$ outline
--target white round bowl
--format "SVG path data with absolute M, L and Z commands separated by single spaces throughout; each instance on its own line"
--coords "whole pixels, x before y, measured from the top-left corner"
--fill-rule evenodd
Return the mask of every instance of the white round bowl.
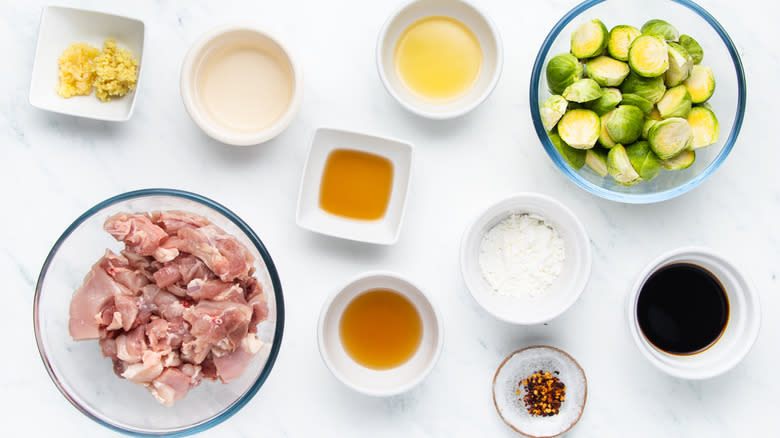
M 391 272 L 370 272 L 361 275 L 349 282 L 346 286 L 329 297 L 323 305 L 318 324 L 318 343 L 321 356 L 325 364 L 336 378 L 355 391 L 372 396 L 391 396 L 407 391 L 421 382 L 433 368 L 439 358 L 443 344 L 443 328 L 434 306 L 427 296 L 416 286 L 399 275 Z M 423 333 L 421 342 L 416 352 L 408 361 L 397 367 L 385 370 L 375 370 L 359 364 L 352 359 L 345 350 L 340 339 L 339 327 L 341 317 L 347 305 L 357 296 L 370 289 L 386 288 L 400 293 L 412 302 L 419 313 L 423 324 Z
M 220 142 L 238 146 L 245 146 L 263 143 L 279 135 L 290 123 L 299 109 L 303 95 L 303 80 L 301 68 L 294 60 L 290 52 L 278 39 L 267 32 L 248 24 L 221 25 L 202 35 L 193 45 L 185 57 L 181 68 L 180 89 L 184 105 L 191 118 L 207 135 Z M 209 113 L 199 94 L 197 85 L 199 72 L 204 59 L 212 52 L 228 45 L 244 44 L 248 42 L 255 44 L 289 63 L 289 67 L 293 77 L 293 92 L 286 110 L 276 121 L 265 127 L 255 131 L 245 132 L 231 129 L 213 118 Z
M 697 247 L 687 247 L 674 250 L 662 255 L 653 261 L 640 273 L 627 299 L 627 315 L 630 332 L 639 350 L 653 365 L 670 375 L 686 379 L 706 379 L 722 374 L 736 366 L 747 354 L 756 340 L 760 326 L 760 305 L 758 295 L 748 280 L 737 267 L 725 258 L 709 249 Z M 720 280 L 727 294 L 729 305 L 729 318 L 723 334 L 713 345 L 699 353 L 687 355 L 676 355 L 665 352 L 652 345 L 644 335 L 639 325 L 636 313 L 639 294 L 649 276 L 660 268 L 674 263 L 689 263 L 703 267 Z
M 416 0 L 403 6 L 390 16 L 379 33 L 376 51 L 378 73 L 383 84 L 389 94 L 408 110 L 421 116 L 433 119 L 450 119 L 466 114 L 478 106 L 491 94 L 501 75 L 503 64 L 503 51 L 500 37 L 497 28 L 493 22 L 472 5 L 462 0 Z M 426 101 L 413 94 L 405 87 L 396 73 L 393 60 L 396 44 L 403 32 L 414 22 L 429 16 L 446 16 L 454 18 L 467 26 L 478 38 L 483 54 L 483 63 L 478 79 L 470 91 L 456 100 L 445 103 Z
M 591 267 L 591 250 L 589 238 L 583 226 L 571 210 L 551 197 L 535 193 L 517 193 L 492 205 L 476 218 L 466 230 L 461 241 L 460 256 L 461 271 L 468 289 L 475 300 L 488 312 L 497 318 L 510 323 L 527 325 L 543 323 L 556 317 L 573 305 L 586 286 L 590 275 Z M 493 227 L 511 215 L 524 213 L 538 215 L 557 230 L 564 243 L 565 258 L 560 276 L 541 294 L 534 296 L 527 294 L 519 297 L 502 295 L 494 291 L 482 274 L 479 262 L 479 251 L 483 236 Z

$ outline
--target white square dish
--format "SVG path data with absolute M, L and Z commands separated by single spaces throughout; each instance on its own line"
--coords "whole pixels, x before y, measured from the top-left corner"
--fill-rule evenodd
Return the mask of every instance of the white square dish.
M 29 99 L 31 105 L 44 110 L 81 117 L 110 121 L 127 121 L 131 116 L 133 111 L 141 76 L 145 31 L 145 25 L 141 20 L 101 12 L 56 6 L 49 6 L 43 9 L 34 61 Z M 58 80 L 58 59 L 64 50 L 74 43 L 85 42 L 99 48 L 103 46 L 103 40 L 114 37 L 118 46 L 129 50 L 138 60 L 138 79 L 135 89 L 121 98 L 113 99 L 109 102 L 102 102 L 92 93 L 86 96 L 76 96 L 66 99 L 59 96 L 56 91 Z
M 311 147 L 303 173 L 297 206 L 296 222 L 300 227 L 320 233 L 351 240 L 388 245 L 395 243 L 399 236 L 405 209 L 412 169 L 413 149 L 411 144 L 401 141 L 340 130 L 320 128 L 315 132 Z M 390 197 L 385 215 L 378 220 L 357 220 L 332 214 L 320 208 L 320 187 L 328 156 L 335 149 L 348 149 L 375 154 L 390 160 L 393 166 L 393 179 Z

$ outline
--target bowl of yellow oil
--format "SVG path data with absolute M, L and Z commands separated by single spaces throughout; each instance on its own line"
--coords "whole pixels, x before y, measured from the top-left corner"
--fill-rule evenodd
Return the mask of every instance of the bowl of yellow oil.
M 369 272 L 354 279 L 327 299 L 322 308 L 318 326 L 318 344 L 323 361 L 336 378 L 352 389 L 368 395 L 379 396 L 395 395 L 406 391 L 419 384 L 432 369 L 437 361 L 443 345 L 443 330 L 437 313 L 431 301 L 422 290 L 410 281 L 395 273 L 387 272 Z
M 380 33 L 377 45 L 377 66 L 380 78 L 387 91 L 404 107 L 421 116 L 436 119 L 447 119 L 460 116 L 474 109 L 488 97 L 497 84 L 503 65 L 503 53 L 498 31 L 490 19 L 469 3 L 459 0 L 417 0 L 403 6 L 387 20 Z

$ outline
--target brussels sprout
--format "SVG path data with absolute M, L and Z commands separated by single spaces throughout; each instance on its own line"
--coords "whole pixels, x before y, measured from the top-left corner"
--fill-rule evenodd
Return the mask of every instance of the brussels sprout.
M 693 139 L 690 146 L 691 150 L 696 150 L 714 144 L 718 141 L 719 133 L 719 123 L 714 113 L 709 109 L 705 107 L 694 107 L 691 111 L 687 118 L 691 127 Z
M 678 41 L 679 37 L 679 33 L 675 27 L 663 20 L 657 19 L 653 19 L 645 23 L 641 28 L 641 33 L 648 35 L 657 35 L 663 37 L 667 41 Z
M 691 150 L 684 150 L 674 157 L 665 160 L 661 160 L 662 166 L 668 170 L 681 170 L 687 168 L 691 166 L 695 160 L 695 152 Z
M 648 134 L 648 140 L 652 149 L 660 159 L 666 159 L 674 157 L 684 149 L 689 146 L 692 136 L 692 131 L 690 126 L 686 119 L 674 117 L 657 122 L 651 127 Z
M 622 100 L 621 103 L 625 105 L 632 105 L 638 107 L 645 115 L 649 115 L 653 111 L 654 107 L 653 103 L 641 96 L 634 94 L 629 93 L 622 96 Z
M 623 94 L 635 94 L 640 96 L 655 104 L 663 97 L 666 89 L 664 82 L 663 77 L 649 78 L 642 77 L 631 72 L 621 85 L 620 89 Z
M 635 39 L 641 35 L 640 31 L 634 27 L 626 25 L 617 25 L 610 32 L 607 48 L 609 55 L 618 60 L 623 61 L 628 61 L 629 48 Z
M 629 50 L 629 63 L 631 70 L 643 77 L 656 77 L 664 74 L 669 67 L 669 59 L 668 46 L 664 39 L 656 35 L 642 35 L 633 42 Z
M 703 59 L 703 50 L 702 48 L 695 39 L 687 35 L 681 35 L 679 38 L 679 43 L 688 53 L 692 58 L 694 64 L 699 64 Z
M 650 129 L 659 121 L 651 118 L 646 118 L 642 129 L 641 138 L 646 139 L 648 138 Z
M 594 57 L 600 55 L 606 47 L 608 40 L 608 31 L 605 25 L 599 19 L 593 19 L 582 24 L 572 33 L 571 40 L 571 53 L 579 59 Z
M 600 56 L 587 62 L 585 71 L 587 76 L 596 81 L 600 86 L 609 87 L 617 86 L 621 84 L 630 71 L 629 66 L 625 63 L 606 56 Z
M 607 131 L 607 123 L 611 116 L 614 114 L 615 110 L 614 109 L 601 116 L 600 121 L 600 131 L 598 141 L 604 148 L 610 149 L 618 143 L 612 139 Z
M 585 163 L 596 173 L 600 176 L 604 177 L 608 174 L 607 161 L 607 151 L 599 148 L 594 148 L 586 151 L 585 159 Z
M 706 67 L 701 65 L 696 65 L 692 68 L 691 75 L 683 83 L 690 93 L 693 103 L 702 103 L 708 100 L 713 95 L 715 88 L 715 81 L 713 73 L 710 67 Z
M 607 162 L 608 172 L 613 178 L 617 184 L 629 186 L 637 182 L 641 181 L 641 177 L 637 171 L 633 168 L 625 148 L 622 145 L 618 144 L 608 152 Z
M 691 110 L 691 96 L 686 87 L 681 85 L 668 89 L 661 100 L 657 103 L 657 107 L 662 118 L 679 117 L 686 118 Z
M 565 114 L 568 104 L 566 99 L 558 95 L 551 96 L 545 101 L 540 109 L 540 115 L 544 126 L 547 131 L 552 130 L 560 119 Z
M 694 64 L 693 59 L 688 53 L 684 47 L 676 43 L 672 42 L 668 43 L 669 51 L 669 68 L 665 74 L 665 85 L 668 87 L 673 87 L 679 85 L 690 76 L 691 71 Z
M 644 113 L 637 107 L 630 105 L 620 105 L 613 111 L 606 124 L 606 129 L 608 134 L 616 143 L 625 144 L 630 144 L 637 140 L 641 134 L 644 121 Z
M 564 89 L 582 77 L 584 69 L 583 65 L 572 55 L 568 53 L 563 53 L 551 58 L 547 65 L 546 72 L 548 86 L 552 94 L 561 94 Z
M 571 167 L 577 170 L 583 167 L 585 163 L 585 150 L 576 149 L 569 146 L 563 142 L 563 141 L 557 133 L 550 133 L 549 137 L 552 143 L 560 154 Z
M 658 121 L 662 120 L 662 118 L 657 108 L 658 107 L 654 107 L 652 111 L 648 114 L 648 118 L 652 119 L 653 120 Z
M 625 147 L 628 157 L 632 166 L 643 179 L 648 181 L 654 178 L 662 169 L 662 165 L 660 160 L 651 149 L 648 142 L 644 141 L 640 141 Z
M 602 96 L 598 99 L 587 103 L 587 107 L 595 112 L 600 116 L 605 114 L 615 108 L 621 101 L 623 97 L 621 92 L 616 88 L 602 88 Z
M 566 100 L 581 103 L 592 101 L 602 97 L 602 90 L 596 81 L 587 78 L 578 80 L 566 88 L 563 93 L 563 96 Z
M 562 117 L 558 124 L 558 133 L 563 141 L 570 146 L 577 149 L 589 149 L 594 146 L 599 136 L 600 128 L 600 120 L 597 114 L 593 111 L 581 109 L 577 109 L 568 112 Z

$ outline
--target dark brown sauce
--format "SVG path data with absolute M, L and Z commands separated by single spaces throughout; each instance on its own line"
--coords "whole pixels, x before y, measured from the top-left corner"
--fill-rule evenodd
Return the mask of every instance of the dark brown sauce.
M 729 304 L 725 289 L 717 278 L 707 270 L 697 265 L 686 263 L 676 263 L 659 268 L 646 280 L 639 294 L 636 313 L 639 325 L 645 337 L 658 348 L 669 353 L 682 355 L 695 354 L 706 349 L 717 341 L 726 327 L 729 317 Z

